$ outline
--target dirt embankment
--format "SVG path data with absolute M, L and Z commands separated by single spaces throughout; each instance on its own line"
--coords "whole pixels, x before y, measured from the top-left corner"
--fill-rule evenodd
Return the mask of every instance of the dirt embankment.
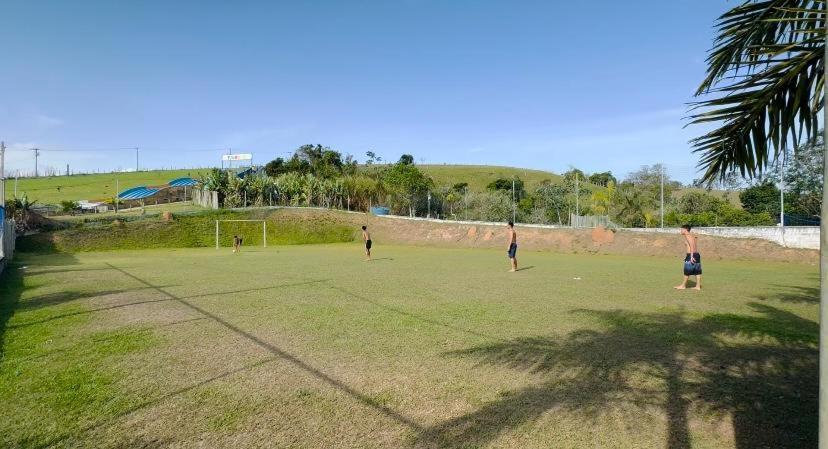
M 684 252 L 684 244 L 677 230 L 675 235 L 643 233 L 597 229 L 554 229 L 518 226 L 517 231 L 521 250 L 536 250 L 566 253 L 584 253 L 675 257 Z M 336 214 L 337 218 L 357 228 L 363 224 L 368 224 L 374 240 L 378 243 L 390 243 L 410 245 L 433 245 L 459 247 L 505 248 L 505 228 L 501 226 L 440 222 L 333 212 L 302 210 L 283 210 L 279 213 L 310 213 L 321 218 L 328 214 Z M 745 259 L 818 264 L 818 251 L 812 250 L 785 248 L 766 240 L 728 238 L 699 235 L 699 246 L 705 260 L 728 259 L 732 260 Z

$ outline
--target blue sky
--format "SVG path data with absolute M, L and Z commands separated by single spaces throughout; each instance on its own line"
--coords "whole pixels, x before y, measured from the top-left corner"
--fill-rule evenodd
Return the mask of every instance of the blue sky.
M 33 170 L 32 147 L 64 151 L 43 151 L 39 165 L 82 170 L 134 167 L 134 152 L 113 149 L 139 146 L 142 167 L 216 166 L 223 148 L 252 153 L 257 161 L 264 162 L 306 143 L 321 143 L 362 159 L 369 149 L 390 160 L 406 152 L 427 163 L 494 164 L 563 171 L 574 165 L 589 172 L 609 170 L 621 175 L 644 164 L 664 162 L 676 178 L 690 181 L 698 158 L 690 153 L 687 141 L 704 130 L 695 126 L 683 130 L 686 105 L 704 74 L 704 58 L 713 38 L 715 17 L 736 3 L 716 0 L 556 2 L 544 1 L 436 1 L 426 0 L 266 2 L 166 1 L 5 1 L 0 4 L 0 87 L 0 137 L 11 149 L 7 156 L 7 172 Z

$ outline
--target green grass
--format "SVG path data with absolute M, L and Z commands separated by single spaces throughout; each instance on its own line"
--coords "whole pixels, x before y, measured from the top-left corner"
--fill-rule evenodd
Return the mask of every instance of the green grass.
M 22 178 L 17 181 L 17 188 L 18 196 L 27 195 L 30 200 L 35 200 L 41 204 L 58 204 L 62 201 L 76 201 L 80 200 L 99 201 L 111 200 L 116 195 L 116 178 L 118 182 L 118 189 L 121 191 L 142 185 L 161 185 L 177 178 L 186 176 L 197 177 L 199 173 L 208 171 L 206 169 L 184 169 L 180 170 L 163 170 L 117 173 L 89 174 L 32 178 Z M 12 198 L 14 194 L 14 180 L 8 180 L 6 191 L 7 198 Z
M 21 252 L 0 280 L 0 447 L 157 447 L 161 446 L 272 447 L 692 447 L 696 448 L 815 447 L 817 424 L 818 270 L 813 266 L 760 262 L 706 261 L 704 292 L 674 291 L 679 264 L 673 259 L 522 252 L 519 256 L 524 270 L 509 275 L 502 251 L 376 246 L 374 262 L 363 262 L 359 243 L 246 249 L 241 255 L 212 249 L 178 249 L 39 255 Z
M 499 178 L 511 179 L 514 175 L 524 181 L 526 191 L 532 191 L 544 181 L 549 180 L 555 183 L 562 182 L 562 176 L 546 171 L 510 167 L 465 165 L 418 165 L 422 170 L 433 179 L 437 186 L 450 187 L 457 183 L 466 182 L 469 186 L 469 191 L 484 191 L 489 183 Z
M 307 220 L 300 216 L 285 214 L 280 214 L 278 210 L 259 210 L 241 211 L 219 210 L 193 210 L 183 209 L 184 213 L 174 213 L 172 221 L 165 221 L 160 213 L 165 209 L 158 209 L 143 216 L 133 213 L 116 215 L 108 214 L 99 214 L 74 217 L 60 221 L 69 225 L 68 229 L 30 235 L 19 239 L 18 246 L 21 250 L 31 252 L 67 252 L 159 248 L 215 247 L 215 221 L 249 219 L 268 220 L 267 235 L 268 244 L 275 245 L 349 242 L 355 238 L 355 227 L 346 225 L 332 216 Z M 241 235 L 246 246 L 262 246 L 263 232 L 261 222 L 249 223 L 224 222 L 220 224 L 219 240 L 222 247 L 231 245 L 234 234 Z

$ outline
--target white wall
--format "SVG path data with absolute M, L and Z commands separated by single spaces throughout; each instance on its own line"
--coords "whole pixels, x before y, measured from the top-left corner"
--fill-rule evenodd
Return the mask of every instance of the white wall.
M 816 226 L 799 227 L 762 226 L 764 227 L 703 227 L 693 228 L 693 231 L 699 234 L 735 238 L 755 238 L 767 240 L 791 248 L 819 249 L 820 243 L 820 228 Z M 648 228 L 644 229 L 636 228 L 624 228 L 625 231 L 642 232 L 673 233 L 678 233 L 678 228 Z

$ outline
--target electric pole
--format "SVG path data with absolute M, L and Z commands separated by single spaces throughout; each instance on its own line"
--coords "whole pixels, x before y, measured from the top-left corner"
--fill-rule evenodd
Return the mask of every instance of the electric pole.
M 3 141 L 0 141 L 0 205 L 5 211 L 5 200 L 6 196 L 5 191 L 5 174 L 4 165 L 5 145 Z M 0 222 L 0 226 L 3 226 L 2 222 Z
M 431 210 L 431 199 L 432 197 L 430 191 L 429 191 L 427 195 L 428 207 L 427 218 L 431 218 L 430 212 Z
M 139 148 L 137 147 L 135 147 L 135 171 L 138 172 L 139 170 Z
M 661 169 L 660 172 L 660 226 L 663 230 L 664 226 L 664 167 L 663 163 L 659 165 Z
M 512 222 L 514 223 L 516 220 L 516 212 L 515 193 L 515 181 L 513 178 L 512 185 L 512 191 L 513 211 L 513 218 Z
M 580 195 L 579 182 L 579 174 L 576 170 L 575 175 L 575 184 L 576 206 L 576 216 L 580 217 L 579 212 L 579 199 Z
M 36 148 L 34 150 L 33 148 L 35 160 L 35 172 L 34 177 L 37 178 L 38 176 L 38 159 L 40 150 Z
M 784 163 L 785 157 L 784 152 L 779 164 L 780 186 L 780 224 L 782 232 L 783 238 L 783 245 L 784 243 L 784 232 L 785 228 L 784 215 L 784 192 L 785 188 L 784 171 Z

